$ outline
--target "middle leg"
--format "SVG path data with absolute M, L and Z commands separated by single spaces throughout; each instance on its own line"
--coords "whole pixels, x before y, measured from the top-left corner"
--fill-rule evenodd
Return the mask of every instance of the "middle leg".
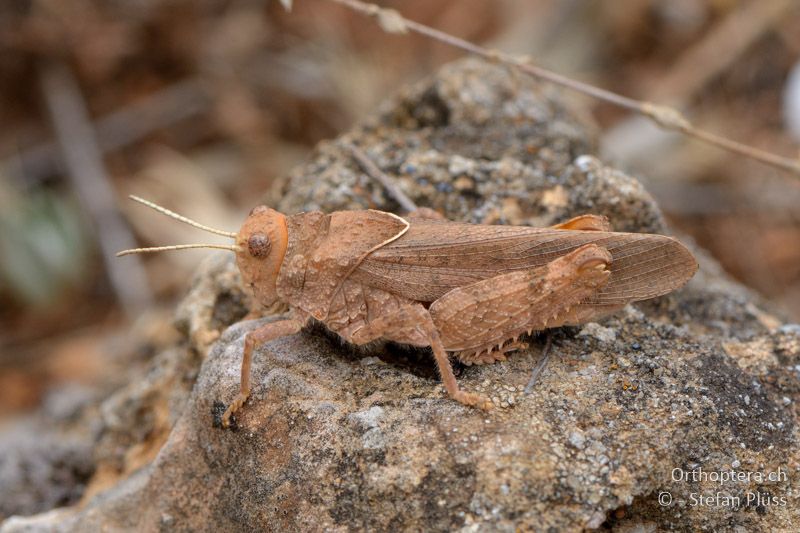
M 489 399 L 481 395 L 462 391 L 459 387 L 447 354 L 437 329 L 428 310 L 419 304 L 406 304 L 387 314 L 377 317 L 353 333 L 348 340 L 357 344 L 364 344 L 381 338 L 407 344 L 418 346 L 430 346 L 433 352 L 442 381 L 450 397 L 465 405 L 476 406 L 487 411 L 493 405 Z

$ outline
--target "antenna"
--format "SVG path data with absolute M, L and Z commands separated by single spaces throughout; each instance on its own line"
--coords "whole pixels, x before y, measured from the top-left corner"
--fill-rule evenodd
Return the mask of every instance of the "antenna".
M 131 194 L 129 198 L 144 205 L 172 218 L 202 230 L 212 233 L 236 239 L 237 234 L 234 232 L 229 232 L 217 229 L 201 224 L 186 217 L 178 214 L 154 203 Z
M 203 248 L 222 249 L 237 252 L 241 249 L 236 245 L 231 245 L 198 243 L 194 244 L 175 245 L 141 248 L 129 249 L 121 251 L 116 254 L 117 257 L 133 254 L 199 248 Z M 236 239 L 237 233 L 215 229 L 199 223 L 176 213 L 149 201 L 130 194 L 129 198 L 179 221 L 208 232 Z
M 140 248 L 124 250 L 117 253 L 116 256 L 119 257 L 126 255 L 141 253 L 150 253 L 162 251 L 179 250 L 197 248 L 210 248 L 227 250 L 235 252 L 239 251 L 239 247 L 234 245 L 208 244 L 185 244 L 183 245 L 177 245 L 154 247 Z

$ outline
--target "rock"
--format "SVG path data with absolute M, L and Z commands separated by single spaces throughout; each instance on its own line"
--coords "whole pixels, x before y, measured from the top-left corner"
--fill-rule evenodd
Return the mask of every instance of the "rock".
M 434 208 L 452 219 L 480 223 L 548 225 L 569 218 L 571 214 L 591 212 L 608 216 L 617 230 L 664 232 L 664 224 L 657 206 L 638 181 L 604 165 L 588 154 L 594 146 L 583 118 L 563 105 L 554 90 L 529 83 L 517 85 L 505 69 L 468 59 L 445 67 L 438 76 L 406 89 L 361 126 L 335 140 L 321 143 L 313 160 L 293 172 L 278 208 L 287 213 L 317 209 L 325 211 L 372 208 L 396 210 L 397 206 L 380 186 L 364 174 L 346 147 L 349 142 L 360 147 L 381 169 L 396 178 L 398 186 L 420 206 Z
M 68 427 L 53 427 L 53 420 L 41 416 L 4 426 L 0 439 L 0 518 L 15 514 L 31 514 L 66 505 L 70 505 L 78 501 L 94 471 L 94 464 L 92 458 L 93 441 L 97 431 L 82 433 Z
M 604 327 L 596 323 L 592 322 L 584 325 L 577 335 L 580 336 L 588 336 L 593 337 L 602 342 L 606 343 L 610 343 L 616 340 L 616 333 L 612 328 Z
M 539 339 L 501 365 L 458 367 L 461 387 L 490 395 L 497 408 L 486 414 L 447 399 L 427 352 L 389 344 L 353 349 L 319 327 L 268 344 L 257 352 L 253 368 L 253 394 L 230 431 L 219 428 L 219 416 L 237 391 L 244 334 L 271 318 L 228 325 L 243 316 L 245 303 L 229 258 L 215 256 L 198 276 L 178 315 L 185 340 L 154 358 L 152 376 L 105 401 L 104 429 L 117 446 L 97 446 L 97 464 L 117 464 L 110 482 L 94 479 L 82 505 L 4 522 L 0 531 L 158 529 L 181 530 L 424 530 L 503 531 L 537 529 L 559 531 L 604 527 L 625 531 L 682 530 L 796 530 L 800 526 L 798 426 L 800 391 L 800 328 L 781 325 L 749 292 L 727 279 L 701 252 L 701 273 L 686 288 L 660 300 L 629 307 L 600 323 L 552 331 L 553 355 L 529 395 L 523 392 L 543 346 Z M 512 77 L 502 68 L 470 60 L 449 65 L 436 77 L 403 91 L 373 118 L 336 141 L 322 144 L 313 160 L 295 171 L 279 207 L 287 211 L 364 207 L 395 208 L 392 200 L 360 171 L 342 143 L 356 143 L 418 203 L 462 220 L 547 224 L 589 211 L 607 215 L 616 229 L 664 231 L 664 222 L 653 200 L 635 180 L 584 154 L 593 148 L 586 128 L 552 91 Z M 698 496 L 718 493 L 740 498 L 740 507 L 692 504 Z M 734 471 L 746 474 L 721 483 L 708 475 Z M 144 447 L 148 461 L 124 462 L 131 452 Z M 219 333 L 194 380 L 200 356 Z M 774 482 L 756 475 L 782 473 Z

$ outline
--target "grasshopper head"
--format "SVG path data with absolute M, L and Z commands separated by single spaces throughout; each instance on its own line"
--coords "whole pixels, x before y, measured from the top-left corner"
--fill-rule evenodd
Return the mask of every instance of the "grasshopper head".
M 265 307 L 272 307 L 279 303 L 276 287 L 277 279 L 288 244 L 288 235 L 286 217 L 282 214 L 265 206 L 258 206 L 253 208 L 238 233 L 213 228 L 190 219 L 147 200 L 134 196 L 129 197 L 134 200 L 176 220 L 208 232 L 234 239 L 236 244 L 186 244 L 129 249 L 119 252 L 117 256 L 195 248 L 212 248 L 233 251 L 236 255 L 237 263 L 245 285 L 251 288 L 258 302 Z
M 250 213 L 236 236 L 237 251 L 236 253 L 237 263 L 245 285 L 251 288 L 258 302 L 266 307 L 276 304 L 279 299 L 276 288 L 276 283 L 288 244 L 288 237 L 286 217 L 282 214 L 265 206 L 257 206 Z

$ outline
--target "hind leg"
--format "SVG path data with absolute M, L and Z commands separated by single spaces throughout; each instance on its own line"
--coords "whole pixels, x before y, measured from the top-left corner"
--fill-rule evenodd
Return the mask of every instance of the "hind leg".
M 473 350 L 460 351 L 454 353 L 455 357 L 468 366 L 490 364 L 507 360 L 507 355 L 511 352 L 524 349 L 528 347 L 528 343 L 517 340 L 506 343 L 499 347 L 493 347 L 490 351 L 477 353 Z
M 505 352 L 518 347 L 517 340 L 523 334 L 576 322 L 579 304 L 597 293 L 607 282 L 610 276 L 611 255 L 608 251 L 594 244 L 586 244 L 540 267 L 508 272 L 451 290 L 430 305 L 429 312 L 447 350 L 457 352 L 458 358 L 467 363 L 486 363 L 505 358 Z

